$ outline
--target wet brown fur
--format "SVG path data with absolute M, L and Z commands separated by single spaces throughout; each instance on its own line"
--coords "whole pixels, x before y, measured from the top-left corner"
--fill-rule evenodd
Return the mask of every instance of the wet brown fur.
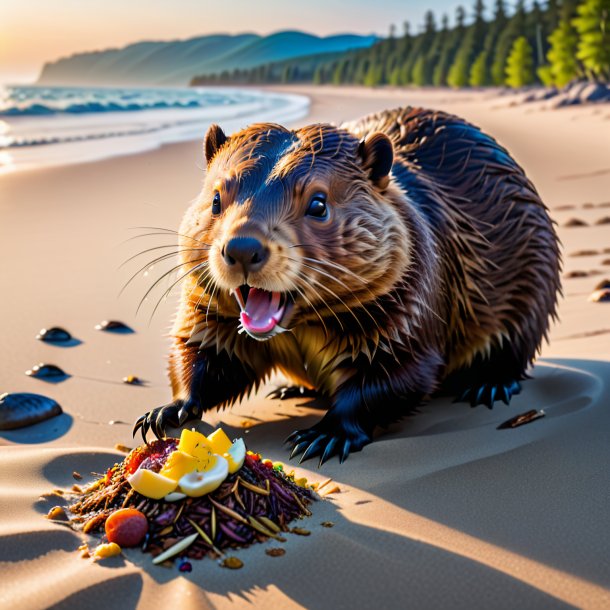
M 276 124 L 256 124 L 226 139 L 216 131 L 207 139 L 208 170 L 201 196 L 186 214 L 180 230 L 184 249 L 201 248 L 185 255 L 191 274 L 183 284 L 182 297 L 173 332 L 175 342 L 170 358 L 170 377 L 175 401 L 190 402 L 189 415 L 234 402 L 254 389 L 275 369 L 327 396 L 344 415 L 352 411 L 339 405 L 344 394 L 364 404 L 361 427 L 384 425 L 411 411 L 420 399 L 437 391 L 444 380 L 453 380 L 460 393 L 469 384 L 504 384 L 524 378 L 554 315 L 559 284 L 560 259 L 555 231 L 544 204 L 520 167 L 494 140 L 459 118 L 441 112 L 403 107 L 340 126 L 312 125 L 292 132 Z M 290 291 L 297 296 L 288 331 L 261 343 L 238 331 L 239 308 L 228 291 L 244 282 L 243 275 L 223 264 L 221 248 L 231 236 L 255 236 L 271 250 L 268 263 L 247 279 L 248 284 L 272 291 Z M 313 193 L 327 192 L 331 213 L 327 223 L 304 216 Z M 205 364 L 207 373 L 232 390 L 199 386 L 197 367 L 204 354 L 216 354 L 219 362 Z M 394 157 L 391 175 L 381 170 L 375 152 L 386 139 L 384 133 L 392 142 Z M 211 203 L 215 190 L 221 194 L 223 210 L 219 218 L 212 218 Z M 352 451 L 366 442 L 352 441 Z

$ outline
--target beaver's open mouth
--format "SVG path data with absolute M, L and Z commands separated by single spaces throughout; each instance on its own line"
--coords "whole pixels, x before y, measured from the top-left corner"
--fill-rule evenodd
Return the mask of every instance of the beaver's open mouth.
M 258 340 L 264 340 L 286 330 L 280 324 L 287 318 L 292 305 L 292 301 L 289 293 L 268 291 L 245 284 L 231 291 L 239 305 L 241 326 L 246 333 Z

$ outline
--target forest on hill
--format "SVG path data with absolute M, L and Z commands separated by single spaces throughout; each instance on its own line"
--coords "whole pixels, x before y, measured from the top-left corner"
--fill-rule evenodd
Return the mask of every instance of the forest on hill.
M 318 84 L 402 85 L 463 87 L 506 86 L 517 88 L 537 84 L 561 87 L 576 79 L 608 82 L 610 78 L 610 0 L 552 0 L 542 3 L 535 0 L 527 8 L 524 0 L 518 0 L 513 11 L 509 12 L 506 0 L 495 0 L 491 9 L 491 18 L 486 18 L 488 10 L 483 0 L 476 0 L 469 19 L 464 7 L 458 7 L 453 28 L 446 13 L 440 19 L 431 11 L 427 11 L 421 32 L 413 35 L 411 24 L 406 20 L 400 36 L 393 25 L 388 36 L 368 48 L 331 55 L 314 55 L 260 65 L 252 68 L 197 76 L 192 79 L 191 85 L 222 84 L 310 83 Z

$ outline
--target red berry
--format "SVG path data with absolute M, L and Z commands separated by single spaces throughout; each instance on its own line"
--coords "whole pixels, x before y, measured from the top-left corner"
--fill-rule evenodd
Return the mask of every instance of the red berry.
M 108 540 L 117 544 L 121 547 L 133 547 L 139 545 L 144 538 L 148 530 L 148 521 L 144 514 L 135 509 L 125 508 L 116 511 L 109 516 L 105 523 L 105 530 Z

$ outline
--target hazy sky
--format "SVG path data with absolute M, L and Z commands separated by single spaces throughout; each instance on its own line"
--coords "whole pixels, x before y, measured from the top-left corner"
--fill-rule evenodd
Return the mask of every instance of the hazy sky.
M 403 20 L 409 19 L 415 31 L 421 23 L 423 14 L 429 7 L 439 15 L 446 10 L 452 18 L 456 8 L 460 3 L 469 8 L 473 1 L 439 0 L 424 2 L 412 0 L 252 0 L 0 0 L 0 82 L 35 80 L 44 62 L 77 52 L 120 46 L 143 39 L 163 39 L 186 38 L 209 33 L 223 32 L 234 33 L 248 31 L 266 34 L 282 29 L 300 29 L 320 35 L 348 32 L 387 34 L 390 23 L 395 23 L 401 32 Z

